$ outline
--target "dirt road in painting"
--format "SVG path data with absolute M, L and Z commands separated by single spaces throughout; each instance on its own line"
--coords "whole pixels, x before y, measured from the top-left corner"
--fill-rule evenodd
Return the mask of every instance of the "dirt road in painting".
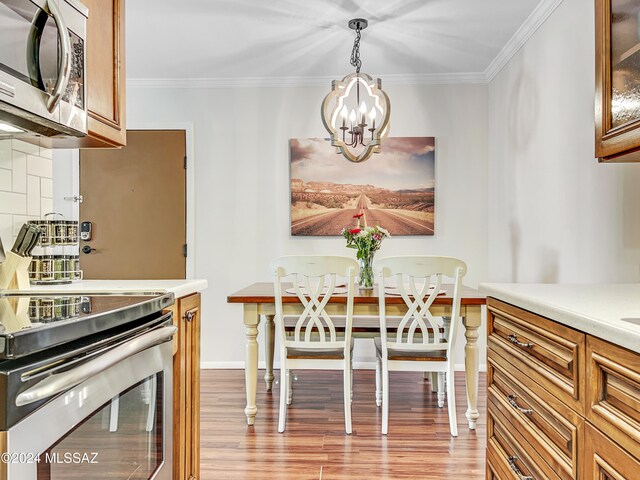
M 358 199 L 356 208 L 333 211 L 307 217 L 292 222 L 291 235 L 339 235 L 342 227 L 353 227 L 356 223 L 352 216 L 362 212 L 367 225 L 373 226 L 378 225 L 386 229 L 393 235 L 433 235 L 433 223 L 406 216 L 391 209 L 380 209 L 370 208 L 372 202 L 362 193 Z

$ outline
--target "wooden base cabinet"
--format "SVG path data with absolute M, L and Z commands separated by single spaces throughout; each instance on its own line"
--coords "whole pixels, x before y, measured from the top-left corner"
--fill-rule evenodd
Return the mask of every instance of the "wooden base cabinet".
M 593 337 L 588 337 L 587 346 L 587 370 L 589 387 L 587 391 L 587 418 L 590 423 L 622 447 L 640 457 L 640 355 Z M 637 478 L 640 479 L 640 470 Z
M 173 438 L 174 446 L 173 450 L 174 480 L 199 480 L 200 448 L 200 293 L 187 296 L 177 299 L 173 309 L 174 313 L 174 321 L 178 327 L 174 350 L 174 407 L 173 411 L 174 433 Z
M 487 302 L 488 314 L 488 427 L 486 479 L 491 480 L 559 480 L 640 480 L 640 355 L 490 297 Z
M 587 423 L 585 441 L 583 469 L 583 480 L 634 480 L 640 478 L 640 460 L 633 457 L 610 439 Z

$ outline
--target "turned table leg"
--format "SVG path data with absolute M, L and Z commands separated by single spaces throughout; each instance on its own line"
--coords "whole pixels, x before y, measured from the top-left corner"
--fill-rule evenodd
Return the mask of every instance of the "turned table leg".
M 266 372 L 264 378 L 266 385 L 267 391 L 271 391 L 274 379 L 273 367 L 274 357 L 275 331 L 274 315 L 265 315 L 265 345 L 266 367 Z
M 246 341 L 245 366 L 246 403 L 245 413 L 248 425 L 253 425 L 255 421 L 255 417 L 257 412 L 256 399 L 258 364 L 258 344 L 257 340 L 259 319 L 257 312 L 257 304 L 244 304 L 244 318 Z
M 479 334 L 478 330 L 481 324 L 481 306 L 467 306 L 463 323 L 465 327 L 465 336 L 466 340 L 465 351 L 465 368 L 467 392 L 468 408 L 466 412 L 466 416 L 468 420 L 470 429 L 475 429 L 479 413 L 477 406 L 478 392 L 479 365 L 478 350 L 478 340 Z

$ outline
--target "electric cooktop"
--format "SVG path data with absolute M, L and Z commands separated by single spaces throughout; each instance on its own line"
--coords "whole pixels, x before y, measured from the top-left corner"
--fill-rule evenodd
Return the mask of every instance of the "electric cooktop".
M 173 304 L 175 300 L 173 293 L 98 294 L 84 294 L 78 293 L 52 294 L 29 292 L 7 292 L 0 292 L 0 359 L 17 358 L 55 346 L 114 328 L 159 312 Z

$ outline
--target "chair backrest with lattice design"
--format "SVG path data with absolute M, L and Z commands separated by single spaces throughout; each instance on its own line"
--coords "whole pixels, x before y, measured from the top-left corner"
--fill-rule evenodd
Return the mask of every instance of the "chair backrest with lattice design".
M 466 264 L 457 258 L 438 256 L 399 256 L 380 259 L 374 262 L 374 270 L 378 281 L 380 321 L 383 351 L 386 356 L 388 349 L 425 352 L 446 350 L 449 355 L 454 347 L 460 310 L 462 277 L 466 274 Z M 434 317 L 429 309 L 439 294 L 443 284 L 443 277 L 451 279 L 453 283 L 453 296 L 450 327 L 446 328 L 442 317 Z M 389 332 L 386 311 L 386 298 L 392 288 L 395 296 L 400 295 L 409 309 L 399 321 L 397 328 L 393 328 Z
M 355 277 L 358 271 L 358 263 L 351 258 L 338 256 L 305 255 L 277 257 L 271 264 L 271 268 L 274 273 L 274 281 L 276 316 L 276 324 L 280 333 L 280 339 L 285 348 L 296 348 L 331 349 L 342 348 L 350 344 L 352 324 Z M 337 335 L 335 322 L 326 310 L 331 297 L 336 294 L 344 294 L 346 288 L 346 315 L 341 312 L 339 317 L 345 321 L 345 335 Z M 295 314 L 285 311 L 283 297 L 287 289 L 298 297 L 304 308 L 302 314 Z M 285 314 L 288 320 L 294 315 L 295 327 L 291 336 L 287 336 L 285 330 Z

